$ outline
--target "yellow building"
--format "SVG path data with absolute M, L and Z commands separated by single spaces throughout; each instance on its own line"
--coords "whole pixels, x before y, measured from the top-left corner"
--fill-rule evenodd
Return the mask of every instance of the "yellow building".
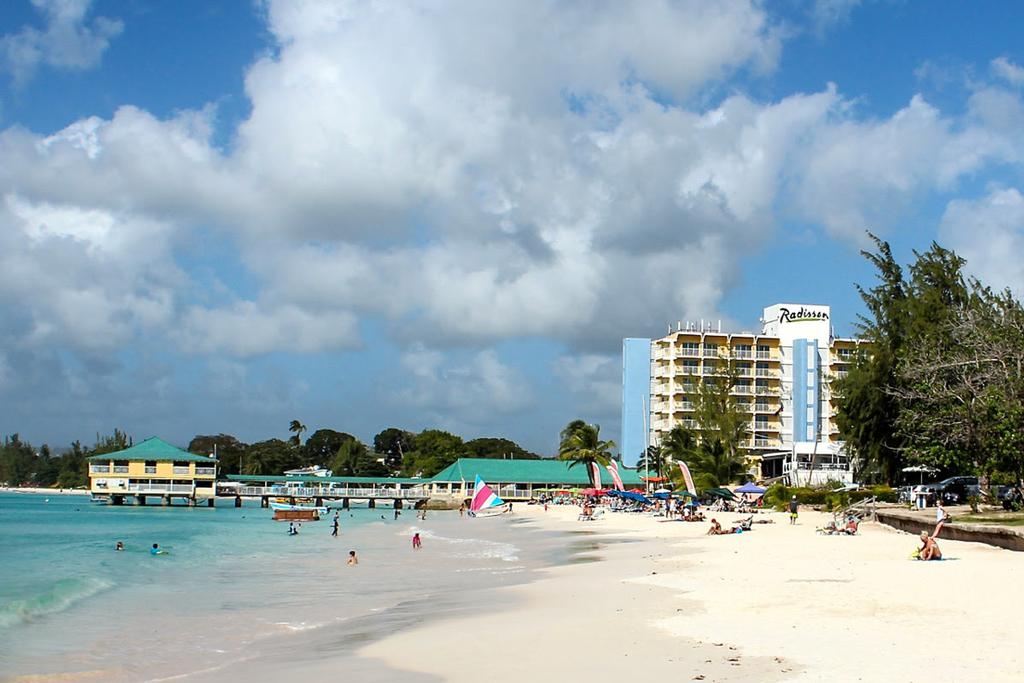
M 121 505 L 129 495 L 143 505 L 148 497 L 160 497 L 165 504 L 170 504 L 172 498 L 185 498 L 191 506 L 204 499 L 210 507 L 214 502 L 217 459 L 194 454 L 172 446 L 155 436 L 121 451 L 88 457 L 90 489 L 94 499 Z
M 656 446 L 675 425 L 682 424 L 701 433 L 696 417 L 700 387 L 707 382 L 727 382 L 739 409 L 750 417 L 744 449 L 751 458 L 751 469 L 761 478 L 787 476 L 791 482 L 852 481 L 851 464 L 839 436 L 836 399 L 830 383 L 846 374 L 849 366 L 866 346 L 861 340 L 834 337 L 830 322 L 831 310 L 825 305 L 777 304 L 764 309 L 761 332 L 726 333 L 707 325 L 681 324 L 663 338 L 650 340 L 649 428 L 645 442 Z M 643 363 L 643 343 L 648 340 L 626 340 L 630 343 L 640 342 L 636 361 L 624 356 L 624 402 L 644 404 L 625 390 L 634 366 Z M 638 430 L 636 417 L 624 411 L 624 429 Z

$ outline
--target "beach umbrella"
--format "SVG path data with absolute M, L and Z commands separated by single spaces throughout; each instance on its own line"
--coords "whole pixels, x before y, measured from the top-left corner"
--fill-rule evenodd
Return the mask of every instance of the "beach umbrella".
M 935 474 L 939 470 L 922 465 L 915 465 L 902 468 L 901 472 L 908 473 L 920 473 L 920 483 L 923 484 L 924 473 Z
M 754 494 L 761 495 L 767 490 L 761 487 L 757 486 L 751 482 L 744 485 L 736 489 L 735 489 L 733 493 L 750 494 Z

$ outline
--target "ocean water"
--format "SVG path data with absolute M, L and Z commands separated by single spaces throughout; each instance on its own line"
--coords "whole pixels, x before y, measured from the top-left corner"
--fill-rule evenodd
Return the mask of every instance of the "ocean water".
M 488 519 L 461 518 L 455 512 L 430 512 L 423 522 L 409 509 L 396 521 L 390 508 L 340 510 L 341 536 L 332 539 L 329 521 L 304 524 L 299 536 L 287 536 L 287 524 L 271 521 L 271 511 L 252 503 L 240 508 L 106 506 L 91 503 L 87 497 L 0 494 L 0 680 L 16 680 L 22 675 L 86 678 L 109 681 L 156 680 L 198 672 L 222 671 L 276 647 L 301 652 L 304 640 L 294 634 L 327 633 L 340 649 L 355 635 L 345 630 L 346 623 L 360 623 L 360 638 L 365 640 L 367 620 L 388 613 L 389 629 L 459 605 L 459 594 L 527 580 L 532 568 L 564 559 L 569 549 L 564 538 L 523 528 L 514 515 Z M 348 550 L 357 550 L 359 567 L 346 566 Z M 411 549 L 411 535 L 420 531 L 424 549 Z M 153 557 L 148 549 L 156 541 L 169 554 Z M 118 539 L 126 543 L 124 553 L 113 550 Z

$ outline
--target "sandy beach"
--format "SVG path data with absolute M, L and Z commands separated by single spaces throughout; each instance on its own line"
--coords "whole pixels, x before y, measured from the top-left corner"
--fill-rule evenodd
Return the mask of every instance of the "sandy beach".
M 579 562 L 546 570 L 539 581 L 505 588 L 494 609 L 482 603 L 478 614 L 437 620 L 369 644 L 359 654 L 385 663 L 389 668 L 429 675 L 430 680 L 477 681 L 484 671 L 489 680 L 510 681 L 535 676 L 565 680 L 619 680 L 625 675 L 670 676 L 675 680 L 736 681 L 1019 681 L 1022 675 L 1018 637 L 1024 622 L 1023 555 L 983 545 L 939 540 L 947 560 L 929 563 L 909 560 L 917 538 L 877 524 L 864 523 L 857 537 L 818 536 L 814 530 L 832 517 L 804 510 L 796 527 L 778 512 L 758 515 L 774 524 L 756 524 L 751 534 L 705 537 L 707 523 L 668 522 L 649 516 L 606 514 L 595 522 L 577 522 L 575 507 L 519 507 L 516 513 L 545 528 L 587 532 L 595 543 L 594 562 Z M 723 524 L 739 517 L 727 513 L 717 517 Z
M 73 495 L 90 496 L 90 491 L 85 489 L 30 487 L 0 487 L 0 493 L 26 494 L 39 495 Z

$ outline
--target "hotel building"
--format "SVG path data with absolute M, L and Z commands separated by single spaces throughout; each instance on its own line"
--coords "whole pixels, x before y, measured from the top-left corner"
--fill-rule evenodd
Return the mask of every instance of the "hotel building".
M 754 476 L 764 479 L 784 477 L 792 484 L 822 483 L 827 480 L 852 481 L 850 462 L 839 436 L 831 380 L 843 376 L 865 342 L 834 337 L 829 306 L 782 303 L 764 308 L 761 332 L 725 332 L 709 323 L 678 323 L 676 330 L 659 339 L 625 339 L 623 345 L 623 392 L 621 445 L 623 461 L 634 465 L 648 445 L 656 445 L 678 423 L 693 429 L 700 439 L 700 427 L 695 418 L 699 387 L 706 382 L 731 382 L 730 393 L 741 411 L 749 417 L 749 428 L 744 445 Z

